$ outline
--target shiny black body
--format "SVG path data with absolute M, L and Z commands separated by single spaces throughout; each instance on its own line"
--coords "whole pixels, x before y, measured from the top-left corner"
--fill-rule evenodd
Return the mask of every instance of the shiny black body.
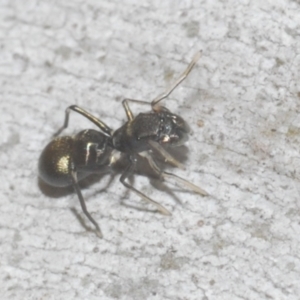
M 77 173 L 77 177 L 78 181 L 93 173 L 101 172 L 105 166 L 109 166 L 112 149 L 109 145 L 110 138 L 105 135 L 101 132 L 89 129 L 80 132 L 74 136 L 68 136 L 58 137 L 52 140 L 44 149 L 40 157 L 38 166 L 40 178 L 49 185 L 57 187 L 64 187 L 72 185 L 73 183 L 71 175 L 72 171 Z
M 188 135 L 190 131 L 189 127 L 185 121 L 179 116 L 170 112 L 165 107 L 162 111 L 156 112 L 140 113 L 132 120 L 130 120 L 114 132 L 112 139 L 113 147 L 119 151 L 129 154 L 139 153 L 140 152 L 150 150 L 151 148 L 149 141 L 149 139 L 162 145 L 173 146 L 178 146 L 183 144 L 188 139 Z
M 135 171 L 137 161 L 141 155 L 148 160 L 150 168 L 162 179 L 172 179 L 179 183 L 200 194 L 207 195 L 205 191 L 186 180 L 173 174 L 162 171 L 155 162 L 152 152 L 153 148 L 168 161 L 179 167 L 183 166 L 166 151 L 165 146 L 175 147 L 181 145 L 187 140 L 190 129 L 186 122 L 178 115 L 172 113 L 164 107 L 157 104 L 164 99 L 184 80 L 200 57 L 199 51 L 184 72 L 170 89 L 156 98 L 150 103 L 143 101 L 131 99 L 126 99 L 122 102 L 128 119 L 126 123 L 114 132 L 109 126 L 85 110 L 75 105 L 66 108 L 64 124 L 54 136 L 56 137 L 46 146 L 39 159 L 39 175 L 44 182 L 56 187 L 73 186 L 78 196 L 83 212 L 94 225 L 98 236 L 102 237 L 101 229 L 88 212 L 78 182 L 89 174 L 100 172 L 112 165 L 114 150 L 121 151 L 128 160 L 128 163 L 120 178 L 122 184 L 145 200 L 156 206 L 162 214 L 170 215 L 170 211 L 138 190 L 126 181 Z M 97 126 L 100 131 L 90 129 L 81 131 L 73 137 L 69 136 L 57 137 L 68 125 L 71 110 L 79 113 Z M 152 106 L 151 112 L 141 113 L 134 117 L 127 102 L 135 102 Z
M 83 212 L 95 227 L 97 236 L 102 237 L 102 233 L 98 224 L 91 216 L 88 211 L 83 197 L 78 182 L 90 174 L 102 172 L 110 167 L 113 149 L 111 145 L 111 137 L 102 132 L 91 129 L 87 129 L 80 132 L 74 136 L 68 136 L 56 137 L 45 147 L 40 156 L 38 166 L 40 178 L 49 185 L 56 187 L 62 187 L 73 186 L 78 196 Z M 99 120 L 98 124 L 101 129 L 106 125 Z M 68 122 L 68 116 L 63 127 L 63 128 L 67 126 Z M 79 107 L 77 112 L 82 113 L 82 111 Z M 60 133 L 62 129 L 60 129 L 56 135 Z

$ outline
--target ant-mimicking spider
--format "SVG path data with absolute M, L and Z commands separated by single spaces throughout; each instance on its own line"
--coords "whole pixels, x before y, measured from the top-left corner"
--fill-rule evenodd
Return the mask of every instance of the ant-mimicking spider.
M 83 211 L 86 216 L 95 227 L 98 236 L 102 237 L 100 227 L 87 210 L 78 182 L 92 173 L 100 172 L 112 166 L 114 162 L 113 150 L 117 150 L 125 154 L 129 162 L 119 181 L 126 187 L 157 207 L 158 211 L 165 215 L 172 215 L 167 209 L 135 188 L 125 180 L 135 172 L 137 160 L 141 156 L 146 158 L 151 169 L 162 179 L 172 179 L 184 185 L 195 192 L 205 196 L 207 192 L 190 182 L 174 174 L 162 171 L 155 161 L 152 155 L 152 150 L 156 150 L 165 160 L 178 167 L 184 169 L 183 165 L 169 154 L 164 145 L 174 147 L 182 145 L 188 138 L 190 130 L 186 122 L 178 115 L 174 114 L 165 107 L 159 105 L 159 102 L 168 97 L 172 92 L 188 75 L 200 57 L 201 52 L 197 52 L 188 66 L 182 74 L 169 89 L 149 103 L 145 101 L 126 98 L 122 101 L 128 120 L 125 124 L 115 131 L 100 120 L 85 110 L 75 105 L 66 108 L 64 124 L 54 135 L 54 139 L 44 148 L 39 160 L 39 177 L 50 186 L 61 187 L 73 186 L 78 196 Z M 69 125 L 69 115 L 71 111 L 77 112 L 95 124 L 101 130 L 86 129 L 73 136 L 56 137 Z M 152 111 L 145 113 L 139 113 L 135 118 L 129 106 L 128 102 L 133 102 L 151 105 Z

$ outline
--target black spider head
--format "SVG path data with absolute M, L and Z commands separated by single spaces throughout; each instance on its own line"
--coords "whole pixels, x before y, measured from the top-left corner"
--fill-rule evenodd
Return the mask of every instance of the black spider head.
M 167 110 L 165 110 L 159 113 L 159 114 L 161 118 L 160 127 L 159 139 L 159 143 L 169 145 L 172 147 L 176 146 L 180 146 L 188 140 L 188 136 L 190 132 L 190 128 L 183 118 L 178 115 L 174 114 Z

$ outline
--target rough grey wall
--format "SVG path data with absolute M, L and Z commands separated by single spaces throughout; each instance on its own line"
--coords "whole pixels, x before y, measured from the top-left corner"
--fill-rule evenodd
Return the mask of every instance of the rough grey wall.
M 1 299 L 197 299 L 205 300 L 266 299 L 299 299 L 300 287 L 299 233 L 300 229 L 299 191 L 300 93 L 299 78 L 300 56 L 300 1 L 171 1 L 119 1 L 73 0 L 69 1 L 1 0 L 0 5 L 0 237 L 0 281 Z M 212 195 L 204 198 L 167 185 L 171 190 L 157 189 L 158 182 L 137 175 L 133 184 L 173 212 L 172 218 L 156 214 L 135 195 L 126 191 L 118 180 L 118 174 L 106 188 L 110 177 L 106 176 L 83 190 L 89 210 L 102 228 L 104 239 L 100 240 L 88 229 L 90 225 L 83 215 L 75 194 L 41 190 L 37 178 L 37 162 L 40 152 L 63 121 L 65 107 L 76 103 L 92 112 L 115 129 L 126 120 L 121 101 L 125 97 L 151 100 L 175 79 L 199 48 L 203 50 L 203 56 L 189 77 L 163 104 L 187 119 L 194 133 L 187 145 L 189 149 L 186 162 L 187 171 L 171 170 L 206 189 Z M 67 135 L 93 125 L 73 113 Z M 147 109 L 134 106 L 135 112 Z

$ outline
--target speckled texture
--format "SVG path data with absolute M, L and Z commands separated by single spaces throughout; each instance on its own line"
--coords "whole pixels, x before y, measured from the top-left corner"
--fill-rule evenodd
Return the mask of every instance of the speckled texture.
M 300 154 L 300 84 L 299 72 L 300 64 L 300 1 L 172 1 L 119 1 L 75 0 L 65 1 L 3 0 L 0 4 L 0 117 L 0 257 L 0 281 L 1 299 L 176 299 L 219 300 L 256 299 L 298 300 L 300 293 L 300 203 Z M 110 177 L 105 175 L 83 189 L 89 211 L 99 223 L 104 235 L 103 241 L 87 229 L 90 225 L 83 215 L 76 195 L 68 190 L 47 189 L 37 180 L 37 163 L 39 155 L 53 133 L 62 125 L 65 107 L 75 103 L 94 113 L 113 128 L 121 126 L 126 118 L 121 102 L 124 97 L 151 100 L 165 89 L 183 70 L 198 49 L 203 49 L 203 56 L 188 78 L 163 104 L 186 119 L 194 133 L 187 145 L 189 152 L 184 155 L 187 171 L 171 170 L 207 190 L 212 195 L 204 198 L 142 176 L 135 176 L 134 185 L 173 212 L 172 218 L 148 211 L 153 209 L 123 187 L 118 180 L 119 174 L 109 183 Z M 95 127 L 80 116 L 72 114 L 68 134 Z M 137 113 L 148 109 L 134 104 L 133 111 Z

